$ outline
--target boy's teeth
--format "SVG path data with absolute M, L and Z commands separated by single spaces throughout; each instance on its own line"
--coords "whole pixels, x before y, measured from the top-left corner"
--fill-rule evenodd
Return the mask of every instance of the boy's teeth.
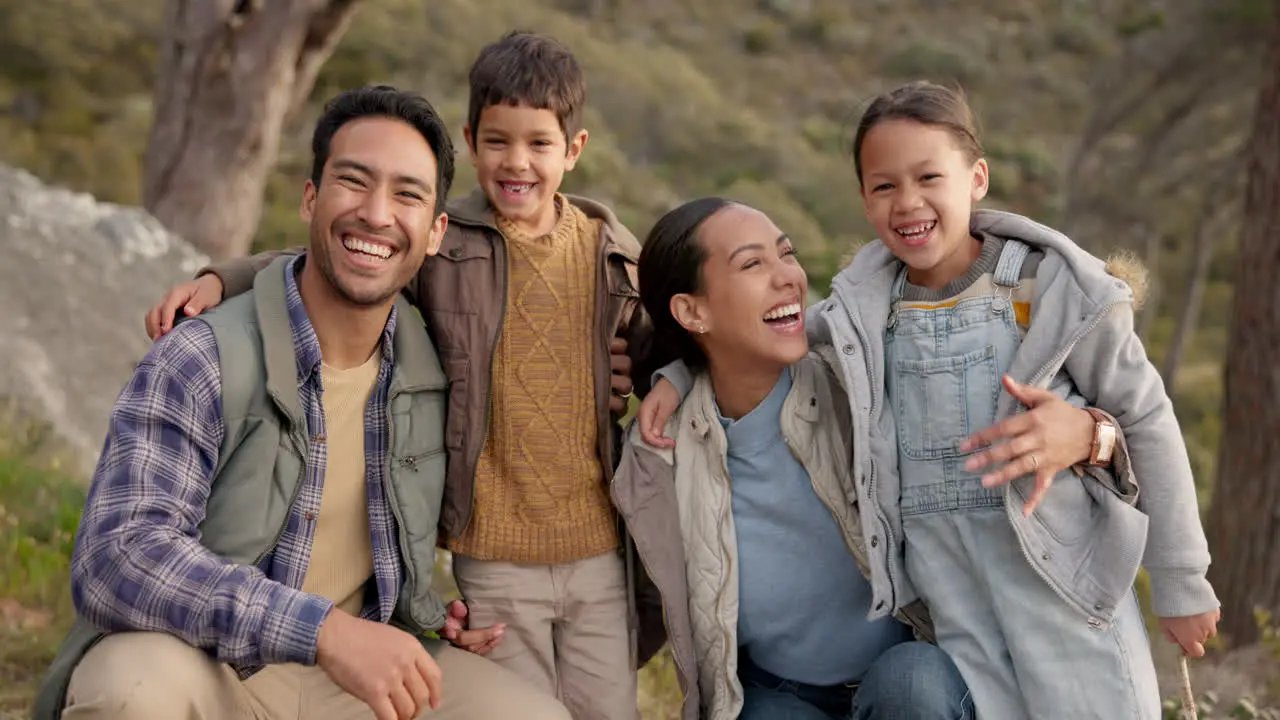
M 532 183 L 502 183 L 502 187 L 509 192 L 520 194 L 528 192 L 532 187 Z
M 794 303 L 773 309 L 765 314 L 763 319 L 768 320 L 780 319 L 786 317 L 797 315 L 802 311 L 800 304 Z
M 379 244 L 371 243 L 350 237 L 343 238 L 343 246 L 350 251 L 356 252 L 384 259 L 388 259 L 392 253 L 391 249 L 385 246 Z

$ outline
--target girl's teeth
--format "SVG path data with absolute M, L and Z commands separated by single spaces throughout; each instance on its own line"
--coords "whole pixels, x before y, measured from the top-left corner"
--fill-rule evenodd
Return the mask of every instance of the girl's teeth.
M 789 305 L 783 306 L 770 311 L 764 315 L 764 320 L 770 320 L 779 319 L 799 314 L 802 309 L 800 305 L 794 303 Z

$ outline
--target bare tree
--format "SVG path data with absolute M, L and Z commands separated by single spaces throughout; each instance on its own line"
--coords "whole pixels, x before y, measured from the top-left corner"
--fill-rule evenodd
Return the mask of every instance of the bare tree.
M 349 25 L 358 0 L 168 0 L 167 35 L 162 39 L 155 97 L 155 115 L 144 159 L 143 201 L 146 208 L 170 228 L 216 260 L 246 254 L 258 226 L 267 177 L 277 158 L 282 124 L 308 98 L 318 72 Z
M 1223 602 L 1222 630 L 1237 644 L 1252 642 L 1260 635 L 1253 616 L 1256 607 L 1274 611 L 1280 607 L 1280 472 L 1280 373 L 1276 362 L 1280 339 L 1280 192 L 1280 9 L 1270 11 L 1270 37 L 1263 77 L 1257 99 L 1249 154 L 1243 230 L 1239 244 L 1233 313 L 1225 375 L 1224 423 L 1213 502 L 1207 522 L 1214 561 L 1210 576 Z

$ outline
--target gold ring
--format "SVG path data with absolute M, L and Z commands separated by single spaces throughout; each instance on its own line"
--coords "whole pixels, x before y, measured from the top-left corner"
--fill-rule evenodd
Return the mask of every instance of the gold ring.
M 633 389 L 632 391 L 628 391 L 627 393 L 619 395 L 620 398 L 625 399 L 629 399 L 634 396 L 633 395 Z

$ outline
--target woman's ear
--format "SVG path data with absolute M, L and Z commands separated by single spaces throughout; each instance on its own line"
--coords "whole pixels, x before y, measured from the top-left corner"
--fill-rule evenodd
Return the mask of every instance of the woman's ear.
M 672 315 L 679 324 L 687 331 L 694 334 L 704 334 L 708 331 L 710 323 L 704 307 L 694 295 L 682 293 L 673 296 L 670 301 L 669 307 Z

